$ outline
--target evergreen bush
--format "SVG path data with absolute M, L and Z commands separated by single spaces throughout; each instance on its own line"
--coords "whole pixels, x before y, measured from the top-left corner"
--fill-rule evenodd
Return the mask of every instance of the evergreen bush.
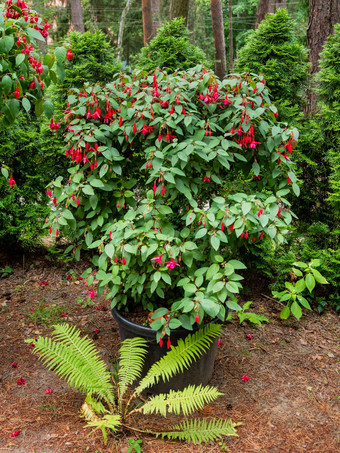
M 302 96 L 307 76 L 308 60 L 307 49 L 299 43 L 295 35 L 294 23 L 285 9 L 280 9 L 274 14 L 270 14 L 266 18 L 252 34 L 245 45 L 239 50 L 237 59 L 235 65 L 235 70 L 239 72 L 246 72 L 260 74 L 264 75 L 265 80 L 279 110 L 280 118 L 286 120 L 295 116 L 298 110 L 293 106 L 301 106 L 302 102 Z
M 207 65 L 206 57 L 203 51 L 199 48 L 191 44 L 189 40 L 189 31 L 184 24 L 184 18 L 177 18 L 167 22 L 159 29 L 155 38 L 146 46 L 142 49 L 137 57 L 136 66 L 148 72 L 156 70 L 158 68 L 167 70 L 169 72 L 173 72 L 177 69 L 181 70 L 185 70 L 198 64 L 202 64 Z

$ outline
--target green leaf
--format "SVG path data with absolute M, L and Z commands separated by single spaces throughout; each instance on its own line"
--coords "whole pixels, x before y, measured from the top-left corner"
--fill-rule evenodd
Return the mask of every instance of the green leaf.
M 58 76 L 61 82 L 63 82 L 65 78 L 65 69 L 63 65 L 58 61 L 57 60 L 56 71 Z
M 283 319 L 288 319 L 290 315 L 290 309 L 288 305 L 286 305 L 282 310 L 280 314 L 280 318 Z
M 31 39 L 35 40 L 36 39 L 41 41 L 46 42 L 46 40 L 38 30 L 34 29 L 35 28 L 28 27 L 27 31 Z
M 35 113 L 38 118 L 43 112 L 43 99 L 38 99 L 35 104 Z
M 204 299 L 200 301 L 200 305 L 203 309 L 210 317 L 215 318 L 219 312 L 220 310 L 220 304 L 208 299 Z
M 248 214 L 250 211 L 252 207 L 252 204 L 248 202 L 242 204 L 242 211 L 244 216 Z
M 220 268 L 218 264 L 214 263 L 208 269 L 206 275 L 206 279 L 211 280 L 214 275 L 218 273 Z
M 305 278 L 306 286 L 310 292 L 312 292 L 315 286 L 315 280 L 312 274 L 308 273 Z
M 67 51 L 65 47 L 56 47 L 55 50 L 55 56 L 57 60 L 57 62 L 63 63 L 66 57 Z
M 220 247 L 220 240 L 216 235 L 212 235 L 210 239 L 211 244 L 214 249 L 214 250 L 218 251 Z
M 9 53 L 12 48 L 14 44 L 14 39 L 12 35 L 8 36 L 4 36 L 4 37 L 0 39 L 0 53 L 4 52 L 5 53 Z
M 2 79 L 1 84 L 4 92 L 7 93 L 9 93 L 11 91 L 13 82 L 11 77 L 7 74 L 2 77 Z
M 290 307 L 291 312 L 294 316 L 295 318 L 299 320 L 300 319 L 302 315 L 302 311 L 300 306 L 295 300 Z
M 16 65 L 19 66 L 25 59 L 25 55 L 20 53 L 20 55 L 19 53 L 16 57 Z
M 90 185 L 87 185 L 83 187 L 82 190 L 83 193 L 89 195 L 94 195 L 95 193 L 93 189 Z
M 237 303 L 231 300 L 227 300 L 226 302 L 226 306 L 230 309 L 237 311 L 242 311 L 242 307 Z
M 54 111 L 54 106 L 52 102 L 50 101 L 45 101 L 43 104 L 43 110 L 47 118 L 50 119 L 52 118 Z
M 205 228 L 201 228 L 197 230 L 195 237 L 195 239 L 197 239 L 201 238 L 206 235 L 207 231 L 207 229 Z
M 22 105 L 26 112 L 29 112 L 31 108 L 31 104 L 29 100 L 27 100 L 29 99 L 25 97 L 23 98 L 22 99 Z
M 112 259 L 115 252 L 115 250 L 114 246 L 110 243 L 108 243 L 107 245 L 106 243 L 104 250 L 107 256 Z
M 328 284 L 328 282 L 321 274 L 318 270 L 314 269 L 312 269 L 312 272 L 316 281 L 321 284 Z
M 17 115 L 18 115 L 20 107 L 20 102 L 16 99 L 11 99 L 8 103 L 7 105 L 14 119 Z

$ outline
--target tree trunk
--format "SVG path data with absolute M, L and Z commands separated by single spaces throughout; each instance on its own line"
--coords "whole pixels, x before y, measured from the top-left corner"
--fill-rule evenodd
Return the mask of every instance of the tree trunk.
M 161 26 L 161 9 L 160 0 L 151 0 L 152 16 L 152 27 L 153 31 L 152 33 L 152 37 L 156 37 L 157 31 Z
M 71 7 L 71 20 L 72 24 L 71 27 L 72 29 L 81 33 L 84 33 L 85 29 L 84 30 L 83 16 L 82 9 L 81 0 L 72 0 L 70 1 Z
M 309 22 L 307 30 L 307 41 L 309 49 L 309 59 L 311 64 L 310 71 L 311 75 L 314 75 L 319 69 L 319 60 L 322 49 L 326 39 L 334 31 L 334 26 L 340 19 L 340 4 L 339 0 L 309 0 Z M 315 93 L 311 88 L 307 94 L 308 102 L 306 113 L 310 113 L 315 110 L 317 99 L 316 91 Z
M 185 25 L 187 24 L 189 8 L 189 1 L 191 0 L 170 0 L 169 18 L 171 20 L 178 17 L 184 17 L 185 19 Z
M 223 15 L 222 4 L 221 0 L 210 0 L 211 6 L 212 27 L 213 33 L 215 52 L 215 72 L 218 77 L 222 80 L 226 73 L 226 60 L 225 41 L 224 30 Z
M 122 13 L 120 23 L 118 39 L 117 46 L 117 61 L 120 62 L 121 60 L 121 56 L 123 45 L 122 46 L 123 40 L 124 26 L 125 24 L 126 16 L 131 6 L 133 0 L 127 0 L 126 5 Z
M 229 14 L 229 70 L 230 72 L 233 68 L 234 66 L 234 62 L 233 53 L 234 55 L 233 48 L 233 34 L 232 15 L 232 0 L 229 0 L 228 4 Z
M 261 21 L 265 18 L 266 14 L 268 14 L 269 10 L 269 3 L 274 0 L 259 0 L 257 8 L 256 19 L 256 28 L 257 28 Z
M 283 8 L 287 8 L 287 5 L 288 1 L 286 0 L 277 0 L 276 3 L 276 9 Z
M 144 45 L 148 44 L 152 38 L 153 29 L 152 28 L 152 21 L 151 4 L 151 0 L 142 0 L 142 4 L 143 26 L 143 31 Z

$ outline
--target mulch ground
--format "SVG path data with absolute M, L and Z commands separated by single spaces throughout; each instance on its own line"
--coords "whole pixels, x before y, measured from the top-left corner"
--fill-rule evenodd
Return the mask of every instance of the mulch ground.
M 65 265 L 50 259 L 48 255 L 41 254 L 11 259 L 7 256 L 0 256 L 0 269 L 9 264 L 14 270 L 8 277 L 0 279 L 0 453 L 11 452 L 24 453 L 127 452 L 129 438 L 140 439 L 142 451 L 148 453 L 192 452 L 269 453 L 334 453 L 340 451 L 339 376 L 339 343 L 340 337 L 338 315 L 329 309 L 320 317 L 316 311 L 305 313 L 299 323 L 293 319 L 280 321 L 279 314 L 282 307 L 270 298 L 266 283 L 259 278 L 247 279 L 248 292 L 242 301 L 253 300 L 252 310 L 269 318 L 271 322 L 260 327 L 245 324 L 240 326 L 236 319 L 226 323 L 222 334 L 212 382 L 225 395 L 201 411 L 200 416 L 230 418 L 241 425 L 236 429 L 240 437 L 225 438 L 216 443 L 196 445 L 158 439 L 126 431 L 118 438 L 111 437 L 105 447 L 99 432 L 91 434 L 80 415 L 83 396 L 70 388 L 38 361 L 26 339 L 50 334 L 53 323 L 64 321 L 74 324 L 93 339 L 105 360 L 113 362 L 117 357 L 119 342 L 118 327 L 112 318 L 107 301 L 93 297 L 94 305 L 85 307 L 89 290 L 78 277 L 87 266 L 83 263 Z M 137 426 L 143 429 L 164 429 L 177 420 L 173 418 L 143 417 L 135 420 Z M 245 375 L 251 378 L 246 383 L 239 378 Z M 20 378 L 25 379 L 25 385 L 17 385 Z M 76 273 L 68 280 L 71 268 Z M 11 437 L 12 433 L 21 430 L 17 437 Z M 53 393 L 45 394 L 48 388 L 53 389 Z M 13 368 L 12 363 L 17 363 L 18 368 Z

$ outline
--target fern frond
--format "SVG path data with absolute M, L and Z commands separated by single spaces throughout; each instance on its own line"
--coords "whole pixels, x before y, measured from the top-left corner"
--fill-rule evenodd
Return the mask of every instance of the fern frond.
M 45 366 L 49 369 L 54 371 L 59 377 L 63 378 L 77 389 L 88 394 L 97 393 L 112 406 L 114 406 L 114 393 L 112 384 L 109 373 L 106 369 L 106 364 L 98 356 L 94 343 L 87 337 L 81 338 L 79 330 L 67 324 L 56 325 L 53 333 L 57 341 L 55 341 L 50 338 L 39 337 L 35 344 L 33 352 L 40 355 L 39 359 L 43 361 Z
M 147 388 L 157 383 L 162 378 L 164 382 L 168 380 L 176 374 L 190 367 L 193 361 L 197 359 L 201 354 L 207 351 L 214 339 L 219 336 L 222 328 L 222 326 L 217 324 L 210 324 L 205 327 L 192 334 L 187 336 L 184 341 L 180 339 L 176 347 L 174 347 L 163 357 L 152 366 L 146 376 L 141 381 L 138 387 L 136 388 L 135 393 L 139 394 Z
M 107 415 L 106 415 L 101 419 L 94 420 L 89 422 L 85 427 L 92 427 L 96 428 L 90 433 L 92 433 L 98 429 L 101 429 L 102 432 L 105 445 L 106 445 L 107 441 L 107 434 L 106 429 L 111 429 L 114 433 L 117 432 L 121 425 L 121 420 L 120 415 L 116 414 L 109 414 Z
M 207 404 L 214 400 L 219 396 L 223 395 L 215 387 L 198 385 L 200 386 L 189 385 L 182 391 L 178 391 L 170 390 L 169 394 L 160 394 L 152 397 L 142 406 L 141 411 L 145 414 L 159 413 L 166 418 L 167 412 L 171 413 L 188 415 L 192 413 L 196 410 L 202 408 Z
M 136 378 L 140 377 L 144 361 L 145 356 L 147 352 L 146 345 L 147 347 L 147 341 L 138 337 L 125 339 L 120 349 L 119 372 L 118 370 L 119 382 L 119 396 L 120 402 L 126 390 L 128 385 L 133 383 Z
M 154 433 L 157 437 L 161 436 L 162 438 L 184 440 L 188 442 L 198 443 L 214 441 L 221 438 L 223 436 L 234 436 L 238 437 L 233 423 L 231 419 L 227 420 L 215 419 L 210 420 L 204 419 L 200 420 L 194 419 L 189 421 L 185 421 L 178 425 L 173 426 L 169 432 Z
M 86 399 L 82 407 L 83 415 L 84 416 L 86 420 L 91 420 L 96 419 L 97 415 L 98 414 L 102 415 L 103 414 L 108 411 L 107 410 L 100 400 L 94 399 L 90 393 L 89 395 L 87 395 Z

